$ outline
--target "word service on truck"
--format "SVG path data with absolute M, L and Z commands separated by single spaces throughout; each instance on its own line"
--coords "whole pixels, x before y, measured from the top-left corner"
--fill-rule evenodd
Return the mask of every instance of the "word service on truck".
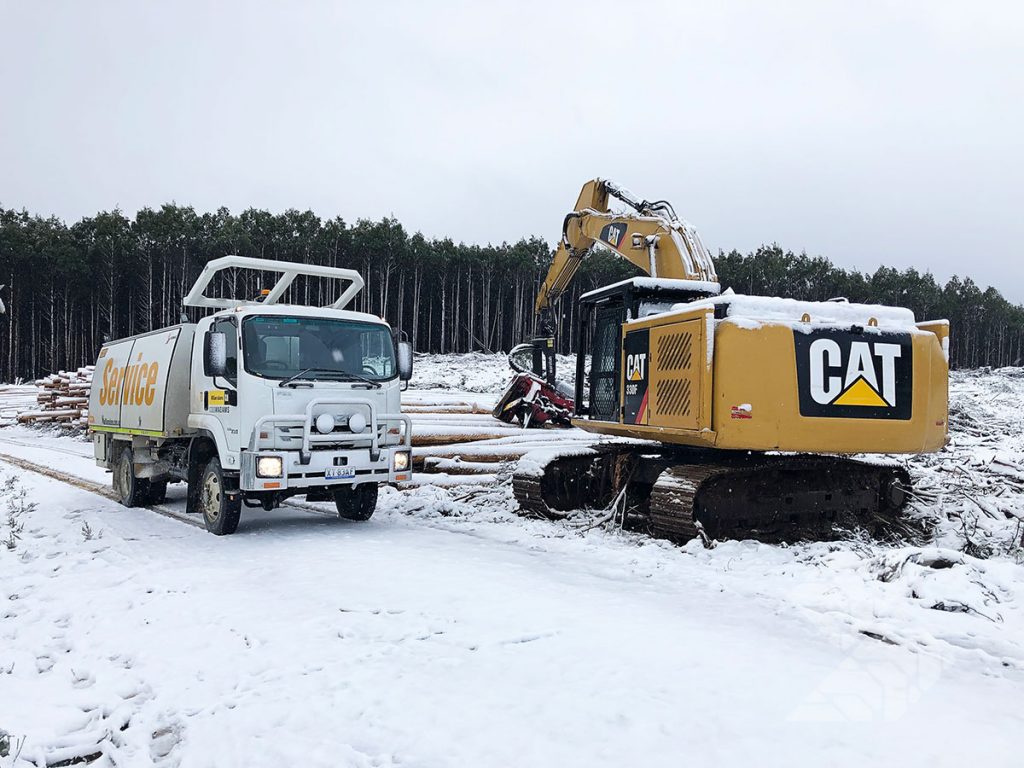
M 163 502 L 168 483 L 187 483 L 187 512 L 202 514 L 207 529 L 218 536 L 235 532 L 243 506 L 273 509 L 290 496 L 304 495 L 308 501 L 334 501 L 341 518 L 367 521 L 375 510 L 379 484 L 407 481 L 411 474 L 411 420 L 401 413 L 400 395 L 412 374 L 412 348 L 379 317 L 344 309 L 364 285 L 357 271 L 227 255 L 208 263 L 182 305 L 216 311 L 202 319 L 106 343 L 99 352 L 89 406 L 89 422 L 97 464 L 112 471 L 114 490 L 123 505 L 131 507 Z M 253 299 L 219 298 L 231 285 L 243 284 L 237 269 L 275 275 L 272 286 Z M 308 287 L 337 286 L 337 299 L 327 306 L 280 303 L 290 287 L 294 296 L 313 293 L 294 281 L 301 277 Z M 205 295 L 211 285 L 218 298 Z

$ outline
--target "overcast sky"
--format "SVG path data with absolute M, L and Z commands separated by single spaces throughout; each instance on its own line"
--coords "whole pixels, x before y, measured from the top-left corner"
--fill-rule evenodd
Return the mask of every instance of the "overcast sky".
M 827 256 L 840 265 L 871 270 L 882 264 L 933 271 L 939 278 L 968 273 L 982 286 L 993 284 L 1014 301 L 1024 301 L 1024 148 L 1024 4 L 1005 2 L 707 2 L 703 3 L 415 2 L 0 2 L 0 204 L 73 219 L 117 206 L 127 213 L 172 200 L 201 210 L 298 207 L 349 220 L 395 215 L 412 231 L 483 244 L 537 234 L 553 242 L 585 179 L 611 178 L 643 197 L 669 199 L 712 248 L 750 250 L 765 242 Z

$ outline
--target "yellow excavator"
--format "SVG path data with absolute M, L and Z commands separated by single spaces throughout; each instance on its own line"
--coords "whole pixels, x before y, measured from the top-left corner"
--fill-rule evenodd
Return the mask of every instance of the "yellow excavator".
M 573 424 L 584 430 L 631 440 L 608 440 L 581 451 L 554 452 L 520 464 L 512 484 L 523 513 L 559 518 L 576 509 L 621 506 L 624 516 L 671 540 L 753 538 L 765 541 L 832 538 L 840 531 L 863 527 L 879 534 L 897 525 L 910 488 L 910 476 L 898 462 L 878 456 L 854 459 L 851 454 L 911 454 L 941 450 L 947 439 L 948 363 L 948 321 L 917 322 L 909 309 L 852 303 L 842 298 L 818 303 L 722 292 L 712 259 L 694 227 L 678 219 L 670 203 L 642 201 L 609 181 L 596 179 L 585 184 L 575 208 L 564 220 L 562 238 L 536 302 L 541 334 L 534 342 L 534 377 L 554 384 L 554 306 L 584 259 L 600 247 L 631 261 L 647 274 L 586 293 L 580 299 Z

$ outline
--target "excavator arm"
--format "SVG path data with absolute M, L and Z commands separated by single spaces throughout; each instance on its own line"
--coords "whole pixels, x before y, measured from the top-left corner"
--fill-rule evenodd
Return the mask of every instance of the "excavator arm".
M 632 263 L 652 277 L 693 281 L 695 290 L 717 294 L 717 277 L 713 262 L 695 228 L 678 218 L 669 202 L 640 200 L 610 181 L 595 179 L 584 184 L 574 209 L 564 219 L 561 239 L 534 306 L 538 318 L 537 335 L 528 343 L 514 349 L 510 361 L 517 373 L 494 410 L 496 418 L 508 421 L 518 418 L 524 424 L 549 422 L 568 423 L 574 404 L 557 386 L 552 306 L 566 290 L 585 258 L 597 248 L 604 247 Z M 529 371 L 515 362 L 515 358 L 532 351 L 532 365 Z M 613 212 L 609 204 L 612 198 L 624 204 L 627 212 Z
M 678 219 L 671 205 L 664 201 L 639 201 L 627 191 L 606 180 L 594 179 L 584 185 L 574 210 L 565 217 L 561 241 L 537 298 L 535 308 L 545 326 L 550 324 L 546 317 L 552 305 L 566 289 L 585 258 L 597 247 L 604 247 L 629 261 L 653 277 L 668 278 L 718 283 L 713 262 L 694 227 Z M 630 208 L 632 212 L 612 213 L 609 204 L 609 198 L 617 199 Z

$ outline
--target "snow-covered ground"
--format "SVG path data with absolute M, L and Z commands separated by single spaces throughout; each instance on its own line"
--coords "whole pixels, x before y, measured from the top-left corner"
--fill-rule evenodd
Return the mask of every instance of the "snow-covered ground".
M 0 727 L 10 734 L 11 749 L 0 765 L 49 765 L 91 754 L 96 766 L 568 766 L 1019 765 L 1024 685 L 1024 580 L 1019 523 L 1024 511 L 1024 370 L 955 374 L 950 449 L 909 463 L 921 494 L 912 511 L 929 533 L 913 544 L 852 541 L 780 547 L 744 542 L 678 547 L 614 529 L 586 529 L 584 518 L 557 524 L 518 518 L 502 475 L 472 486 L 431 483 L 382 493 L 378 514 L 366 524 L 339 522 L 326 504 L 244 514 L 238 534 L 224 539 L 148 511 L 126 509 L 88 492 L 0 463 L 0 552 Z M 0 452 L 48 465 L 87 480 L 108 481 L 92 462 L 89 443 L 56 433 L 15 427 L 0 430 Z M 445 388 L 445 403 L 489 406 L 495 390 L 468 393 L 452 371 L 473 370 L 464 359 L 437 360 L 433 367 L 417 358 L 417 382 Z M 476 362 L 480 376 L 508 377 L 498 361 Z M 437 394 L 415 389 L 406 402 L 439 402 Z M 424 413 L 416 427 L 447 420 Z
M 506 355 L 478 353 L 447 354 L 419 354 L 415 355 L 414 379 L 416 390 L 450 390 L 473 393 L 485 393 L 493 396 L 501 393 L 511 377 L 511 372 Z M 558 355 L 556 364 L 559 379 L 570 385 L 575 381 L 575 356 Z

